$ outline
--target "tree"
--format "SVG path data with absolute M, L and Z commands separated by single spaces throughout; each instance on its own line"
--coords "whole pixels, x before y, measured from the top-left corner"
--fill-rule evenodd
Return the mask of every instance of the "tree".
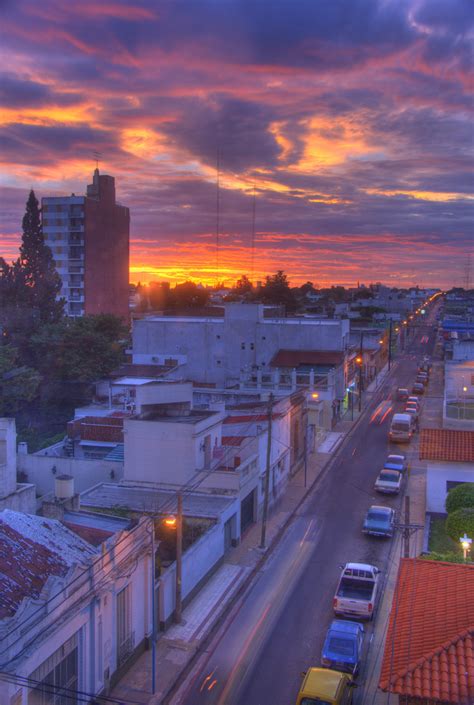
M 110 314 L 101 314 L 63 320 L 62 322 L 45 326 L 34 336 L 32 341 L 36 354 L 36 366 L 48 376 L 48 381 L 53 384 L 59 382 L 89 384 L 110 374 L 123 360 L 123 351 L 126 344 L 127 331 L 119 318 Z
M 174 289 L 170 291 L 170 306 L 175 308 L 198 307 L 204 307 L 208 302 L 211 294 L 205 289 L 196 285 L 194 282 L 189 281 L 182 284 L 176 285 Z
M 25 296 L 31 307 L 38 310 L 41 323 L 57 322 L 63 316 L 64 300 L 57 299 L 62 287 L 61 280 L 56 270 L 51 250 L 44 242 L 39 206 L 34 191 L 31 189 L 26 206 L 26 210 L 22 222 L 23 233 L 19 261 L 26 290 L 24 290 Z
M 235 285 L 233 288 L 234 291 L 239 294 L 246 294 L 251 292 L 253 288 L 252 284 L 248 277 L 244 274 L 237 280 Z
M 265 283 L 260 292 L 260 298 L 264 303 L 273 304 L 283 304 L 289 312 L 297 309 L 297 303 L 294 294 L 290 288 L 286 274 L 280 269 L 275 275 L 266 277 Z
M 466 534 L 471 538 L 473 538 L 474 532 L 474 507 L 467 508 L 461 508 L 449 514 L 445 524 L 446 528 L 446 532 L 454 541 L 458 542 L 460 537 Z
M 450 514 L 455 511 L 462 508 L 474 507 L 474 483 L 462 483 L 451 489 L 448 493 L 446 500 L 446 511 Z
M 24 366 L 17 366 L 18 350 L 10 345 L 0 345 L 0 416 L 14 416 L 25 402 L 31 402 L 37 394 L 41 378 L 40 374 L 34 369 Z

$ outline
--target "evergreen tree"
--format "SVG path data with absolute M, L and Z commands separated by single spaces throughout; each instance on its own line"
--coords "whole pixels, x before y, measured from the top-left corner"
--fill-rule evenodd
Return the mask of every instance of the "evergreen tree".
M 42 323 L 58 322 L 63 315 L 64 300 L 56 300 L 62 285 L 61 280 L 56 270 L 51 250 L 44 242 L 39 205 L 33 190 L 30 191 L 22 224 L 23 233 L 19 261 L 25 286 L 23 290 L 25 301 L 33 309 L 38 311 L 39 319 Z

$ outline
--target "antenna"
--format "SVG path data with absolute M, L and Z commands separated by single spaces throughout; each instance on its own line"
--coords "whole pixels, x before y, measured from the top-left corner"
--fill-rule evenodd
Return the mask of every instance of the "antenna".
M 464 288 L 467 292 L 470 288 L 471 280 L 471 254 L 468 254 L 467 259 L 465 266 Z
M 219 236 L 220 224 L 220 148 L 218 145 L 217 149 L 216 168 L 216 284 L 218 287 L 219 281 L 219 270 L 220 266 L 219 257 L 219 250 L 220 240 Z
M 254 182 L 253 187 L 252 215 L 252 221 L 251 244 L 251 279 L 252 285 L 254 282 L 254 269 L 255 247 L 255 233 L 256 211 L 256 188 Z
M 93 153 L 93 157 L 96 163 L 96 169 L 100 168 L 99 167 L 99 163 L 102 157 L 102 153 L 96 150 L 94 150 Z

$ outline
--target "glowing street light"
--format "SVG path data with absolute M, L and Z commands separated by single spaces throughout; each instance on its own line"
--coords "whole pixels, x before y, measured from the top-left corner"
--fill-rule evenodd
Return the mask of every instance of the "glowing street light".
M 319 393 L 317 392 L 313 392 L 311 395 L 312 398 L 315 399 L 319 399 Z
M 460 541 L 463 551 L 464 557 L 464 561 L 466 561 L 468 552 L 471 550 L 472 539 L 468 537 L 465 532 L 464 537 L 460 537 L 459 541 Z
M 172 528 L 176 528 L 177 524 L 177 520 L 176 516 L 172 515 L 170 516 L 165 518 L 164 520 L 164 524 L 168 527 Z

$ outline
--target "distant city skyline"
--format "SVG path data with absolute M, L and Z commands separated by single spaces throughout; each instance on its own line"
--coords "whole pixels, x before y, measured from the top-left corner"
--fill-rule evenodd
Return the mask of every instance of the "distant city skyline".
M 271 3 L 165 0 L 161 2 L 82 2 L 21 0 L 4 4 L 2 11 L 1 142 L 1 187 L 0 255 L 9 260 L 17 257 L 24 209 L 30 187 L 38 198 L 84 193 L 84 184 L 95 166 L 94 151 L 99 152 L 100 173 L 116 177 L 117 200 L 130 208 L 131 281 L 231 283 L 244 274 L 258 281 L 283 268 L 293 287 L 309 280 L 321 286 L 377 281 L 392 286 L 452 287 L 464 285 L 469 253 L 473 254 L 472 105 L 469 83 L 472 70 L 472 9 L 466 0 L 341 0 L 329 3 L 312 0 L 275 0 Z M 256 238 L 252 252 L 253 214 Z M 217 197 L 217 164 L 220 189 Z

